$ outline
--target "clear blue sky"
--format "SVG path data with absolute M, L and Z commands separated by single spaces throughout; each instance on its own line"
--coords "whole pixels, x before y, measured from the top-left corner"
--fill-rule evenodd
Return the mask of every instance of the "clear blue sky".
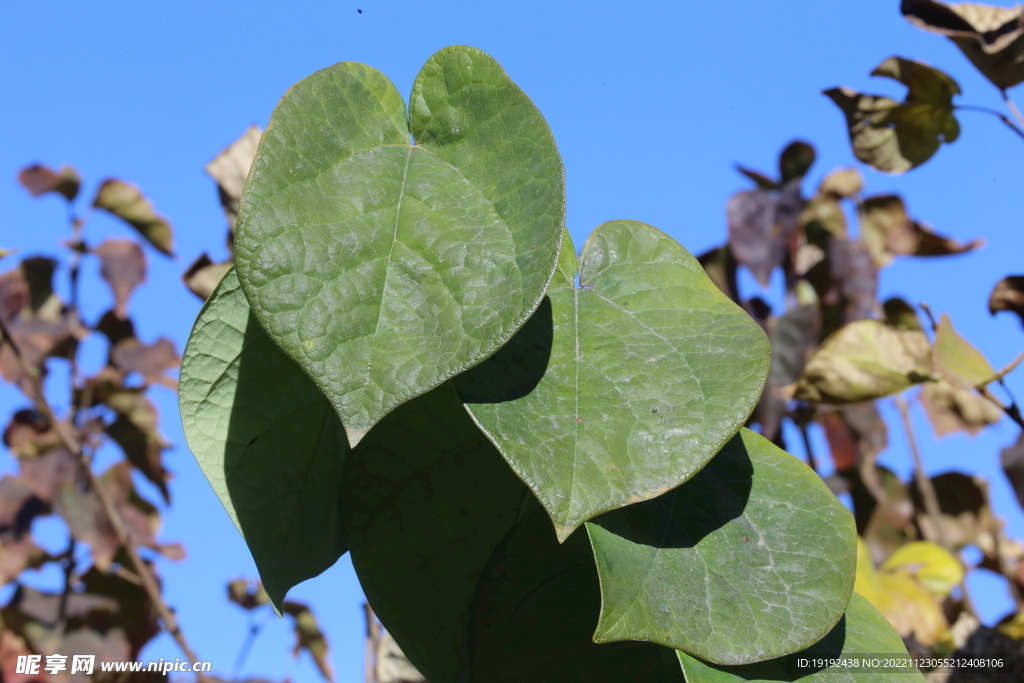
M 897 0 L 697 3 L 661 2 L 456 2 L 404 3 L 367 0 L 320 2 L 4 3 L 0 27 L 0 245 L 28 253 L 53 253 L 66 230 L 63 205 L 56 199 L 31 200 L 15 181 L 16 170 L 31 162 L 74 164 L 86 179 L 86 197 L 103 177 L 115 176 L 137 183 L 176 227 L 177 262 L 150 251 L 150 281 L 134 294 L 132 308 L 143 340 L 169 335 L 181 350 L 200 304 L 178 281 L 181 272 L 202 250 L 222 259 L 225 223 L 204 164 L 252 123 L 265 125 L 278 98 L 293 82 L 336 61 L 355 60 L 377 67 L 407 93 L 420 66 L 437 49 L 457 42 L 491 52 L 537 104 L 553 129 L 566 166 L 569 227 L 578 245 L 599 222 L 622 217 L 646 221 L 670 233 L 695 254 L 725 241 L 724 205 L 730 194 L 748 185 L 731 167 L 737 162 L 773 172 L 778 149 L 795 136 L 814 142 L 820 154 L 807 189 L 832 167 L 854 164 L 838 109 L 819 92 L 835 84 L 902 96 L 902 87 L 866 75 L 883 59 L 895 54 L 923 60 L 951 72 L 965 91 L 962 103 L 1000 107 L 998 95 L 947 40 L 916 31 L 899 16 Z M 1011 316 L 990 319 L 985 306 L 991 286 L 1005 274 L 1024 272 L 1019 205 L 1024 146 L 993 118 L 964 112 L 961 139 L 922 168 L 895 179 L 865 169 L 869 192 L 900 191 L 915 216 L 960 239 L 983 235 L 988 245 L 975 254 L 939 261 L 903 259 L 882 274 L 881 295 L 901 294 L 947 313 L 998 366 L 1024 348 L 1024 334 Z M 227 579 L 256 574 L 246 548 L 185 446 L 172 393 L 156 389 L 164 431 L 177 448 L 168 456 L 175 505 L 167 515 L 163 539 L 183 541 L 190 553 L 186 562 L 161 565 L 167 594 L 197 652 L 228 674 L 246 630 L 246 618 L 223 598 Z M 330 571 L 292 590 L 292 597 L 311 602 L 329 637 L 338 681 L 362 681 L 361 592 L 345 558 Z M 999 450 L 1017 437 L 1008 420 L 975 439 L 957 435 L 937 442 L 921 413 L 916 425 L 929 471 L 965 468 L 988 476 L 997 508 L 1016 537 L 1024 537 L 1024 520 L 998 467 Z M 287 623 L 274 621 L 256 644 L 244 671 L 274 679 L 317 680 L 308 658 L 292 661 Z M 995 621 L 1009 604 L 995 578 L 979 578 L 973 587 L 986 620 Z M 910 464 L 893 409 L 887 408 L 892 446 L 881 460 L 906 475 Z M 92 266 L 86 273 L 85 317 L 93 321 L 110 303 Z M 107 217 L 94 216 L 86 231 L 91 242 L 130 231 Z M 172 642 L 161 636 L 143 657 L 180 656 Z M 6 415 L 22 401 L 7 388 L 0 389 L 0 414 Z M 1024 372 L 1018 371 L 1009 384 L 1024 398 Z

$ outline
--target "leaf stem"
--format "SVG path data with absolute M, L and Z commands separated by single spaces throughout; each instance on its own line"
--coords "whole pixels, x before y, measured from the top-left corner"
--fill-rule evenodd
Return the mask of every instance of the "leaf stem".
M 69 451 L 85 472 L 90 489 L 94 492 L 103 512 L 128 555 L 144 588 L 156 607 L 161 620 L 191 664 L 195 665 L 198 660 L 179 627 L 174 613 L 164 601 L 154 573 L 141 557 L 124 521 L 107 492 L 103 488 L 69 423 L 58 420 L 45 395 L 38 370 L 29 363 L 16 344 L 4 321 L 0 318 L 0 338 L 11 346 L 12 352 L 29 380 L 30 396 L 40 413 L 46 418 L 65 448 Z M 206 683 L 207 679 L 201 671 L 195 673 L 200 683 Z
M 1007 106 L 1013 114 L 1020 126 L 1024 127 L 1024 117 L 1014 103 L 1010 98 L 1006 89 L 1001 89 L 1001 93 Z
M 923 499 L 926 513 L 933 525 L 937 538 L 942 546 L 949 549 L 950 545 L 946 536 L 944 526 L 942 522 L 942 515 L 936 492 L 930 479 L 925 472 L 922 460 L 910 418 L 908 402 L 900 395 L 894 400 L 900 413 L 915 467 L 915 479 Z
M 1007 116 L 1003 113 L 993 109 L 985 107 L 970 105 L 958 105 L 953 108 L 961 110 L 972 111 L 990 114 L 997 117 L 1009 128 L 1020 137 L 1024 140 L 1024 131 L 1019 127 Z M 1020 115 L 1010 101 L 1006 98 L 1004 92 L 1004 97 L 1017 117 L 1020 122 Z M 1020 125 L 1024 125 L 1023 121 Z

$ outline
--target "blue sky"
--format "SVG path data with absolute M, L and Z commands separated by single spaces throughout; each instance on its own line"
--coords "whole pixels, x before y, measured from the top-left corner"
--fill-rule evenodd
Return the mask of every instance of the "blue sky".
M 54 253 L 66 230 L 63 205 L 55 198 L 33 200 L 15 183 L 16 170 L 31 162 L 75 164 L 85 179 L 86 198 L 103 177 L 116 176 L 138 184 L 176 228 L 177 261 L 149 251 L 150 279 L 133 297 L 132 308 L 143 341 L 169 335 L 181 350 L 201 303 L 180 284 L 179 274 L 202 250 L 223 258 L 224 220 L 204 164 L 253 123 L 265 125 L 277 100 L 291 84 L 316 70 L 347 59 L 381 69 L 406 94 L 421 64 L 436 50 L 453 43 L 474 45 L 494 55 L 547 116 L 566 164 L 568 225 L 578 246 L 598 223 L 615 218 L 640 219 L 667 231 L 695 254 L 725 241 L 724 202 L 749 184 L 732 169 L 736 162 L 773 172 L 780 148 L 797 136 L 813 142 L 820 153 L 806 191 L 829 169 L 853 163 L 841 115 L 819 91 L 837 84 L 901 97 L 902 87 L 866 75 L 891 54 L 919 59 L 950 72 L 966 93 L 960 102 L 1000 108 L 1000 97 L 947 40 L 918 31 L 901 19 L 896 0 L 702 3 L 654 2 L 458 2 L 404 3 L 369 0 L 266 2 L 4 3 L 0 45 L 0 246 L 19 248 L 23 254 Z M 867 191 L 903 193 L 914 216 L 961 240 L 984 235 L 988 244 L 975 254 L 941 260 L 903 259 L 882 273 L 880 295 L 900 294 L 946 313 L 998 367 L 1024 347 L 1024 334 L 1012 316 L 989 317 L 985 306 L 992 285 L 1004 275 L 1023 272 L 1019 202 L 1024 162 L 1022 143 L 992 117 L 964 111 L 961 139 L 919 170 L 894 178 L 866 169 Z M 164 431 L 177 448 L 168 455 L 175 506 L 167 515 L 163 538 L 186 544 L 188 560 L 161 566 L 167 594 L 197 652 L 227 674 L 247 630 L 246 617 L 223 598 L 227 579 L 256 575 L 249 553 L 184 445 L 173 393 L 156 389 Z M 311 602 L 327 633 L 339 682 L 362 680 L 361 593 L 347 558 L 329 571 L 293 590 L 292 597 Z M 998 467 L 999 450 L 1017 437 L 1008 420 L 978 437 L 953 436 L 937 442 L 919 410 L 915 422 L 929 472 L 964 469 L 988 476 L 997 508 L 1016 537 L 1024 537 L 1024 520 Z M 244 672 L 305 682 L 317 679 L 308 659 L 291 660 L 288 624 L 272 620 L 249 656 Z M 980 576 L 972 587 L 986 620 L 998 619 L 1009 603 L 997 579 Z M 894 410 L 887 407 L 891 447 L 881 460 L 906 475 L 910 464 Z M 93 264 L 86 270 L 85 317 L 93 321 L 110 303 Z M 112 219 L 96 215 L 85 230 L 91 242 L 130 232 Z M 172 642 L 163 636 L 148 649 L 145 658 L 180 656 Z M 0 390 L 0 413 L 8 415 L 22 400 L 5 387 Z M 1024 371 L 1017 371 L 1009 386 L 1024 397 Z

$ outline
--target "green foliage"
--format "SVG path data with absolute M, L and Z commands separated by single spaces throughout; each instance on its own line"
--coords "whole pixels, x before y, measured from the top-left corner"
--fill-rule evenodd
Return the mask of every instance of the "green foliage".
M 723 664 L 753 664 L 826 643 L 847 610 L 854 579 L 855 536 L 852 518 L 811 470 L 764 439 L 741 429 L 761 395 L 769 369 L 769 345 L 760 327 L 731 299 L 729 254 L 722 251 L 715 283 L 687 251 L 654 227 L 630 220 L 599 225 L 577 259 L 565 228 L 562 165 L 545 121 L 494 60 L 473 48 L 450 47 L 430 58 L 415 81 L 408 114 L 392 83 L 370 67 L 346 62 L 313 74 L 286 93 L 260 143 L 238 215 L 237 276 L 227 275 L 198 319 L 182 363 L 181 402 L 187 439 L 215 489 L 243 532 L 276 605 L 291 585 L 320 571 L 347 547 L 368 598 L 393 640 L 430 681 L 681 681 L 688 654 Z M 815 159 L 812 146 L 799 142 L 780 157 L 781 184 L 749 171 L 765 186 L 742 210 L 767 206 L 793 233 L 803 206 L 798 184 Z M 859 191 L 859 178 L 843 176 L 821 191 L 832 204 Z M 901 650 L 884 621 L 857 620 L 859 632 Z M 753 260 L 774 269 L 787 247 L 784 240 Z M 760 221 L 747 233 L 777 239 Z M 792 357 L 784 374 L 799 374 L 799 358 Z

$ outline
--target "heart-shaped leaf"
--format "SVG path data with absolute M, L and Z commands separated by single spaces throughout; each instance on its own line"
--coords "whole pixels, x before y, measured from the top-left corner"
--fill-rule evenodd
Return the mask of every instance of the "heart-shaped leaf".
M 286 592 L 294 585 L 327 569 L 346 551 L 339 510 L 339 486 L 342 465 L 348 446 L 343 427 L 330 404 L 304 372 L 273 343 L 250 310 L 234 272 L 230 271 L 202 310 L 186 347 L 181 367 L 179 402 L 186 441 L 231 518 L 242 533 L 258 567 L 265 588 L 279 610 Z
M 773 683 L 785 681 L 799 681 L 803 683 L 889 683 L 894 680 L 893 672 L 872 670 L 868 667 L 846 669 L 838 667 L 820 668 L 805 664 L 801 666 L 800 660 L 835 659 L 862 660 L 866 654 L 906 655 L 906 646 L 881 614 L 864 598 L 854 593 L 843 618 L 822 640 L 803 651 L 781 658 L 744 666 L 731 667 L 709 664 L 679 651 L 678 655 L 688 683 Z M 899 670 L 897 680 L 912 683 L 924 683 L 924 677 L 915 669 Z
M 632 221 L 612 221 L 599 226 L 584 245 L 579 270 L 579 288 L 569 284 L 567 263 L 537 313 L 515 337 L 491 358 L 453 382 L 474 418 L 545 507 L 563 540 L 584 521 L 605 511 L 659 495 L 695 475 L 744 422 L 758 400 L 768 370 L 770 347 L 761 329 L 711 282 L 696 259 L 667 235 L 649 225 Z M 565 243 L 565 262 L 573 256 L 571 244 Z
M 594 641 L 644 640 L 663 644 L 720 664 L 743 664 L 783 656 L 810 646 L 827 634 L 842 616 L 853 588 L 856 553 L 854 518 L 811 469 L 758 435 L 744 428 L 691 480 L 659 498 L 612 511 L 587 524 L 600 577 L 603 606 Z
M 727 204 L 727 212 L 729 235 L 729 245 L 737 261 L 748 268 L 762 286 L 767 287 L 772 273 L 783 261 L 787 252 L 787 239 L 794 229 L 804 206 L 798 178 L 780 187 L 778 192 L 763 189 L 742 191 L 734 195 Z
M 997 87 L 1004 90 L 1024 81 L 1024 6 L 1002 7 L 970 2 L 949 4 L 933 0 L 902 0 L 901 11 L 911 23 L 919 28 L 946 36 L 954 42 L 981 73 Z
M 892 78 L 908 86 L 908 91 L 903 104 L 885 96 L 869 95 L 845 88 L 833 88 L 823 92 L 844 112 L 854 153 L 858 159 L 883 172 L 895 174 L 903 173 L 923 163 L 933 156 L 942 143 L 950 143 L 958 139 L 960 127 L 953 113 L 952 97 L 961 92 L 957 83 L 945 73 L 923 63 L 899 57 L 891 57 L 878 66 L 870 75 Z
M 647 643 L 596 645 L 591 639 L 601 600 L 592 555 L 584 536 L 577 535 L 560 546 L 540 507 L 471 420 L 448 383 L 396 409 L 372 430 L 347 459 L 343 487 L 346 533 L 350 541 L 353 563 L 372 608 L 412 663 L 431 681 L 577 681 L 617 683 L 636 671 L 640 681 L 681 681 L 678 671 L 664 665 L 663 655 L 672 652 Z
M 339 413 L 353 445 L 390 410 L 486 358 L 504 343 L 537 308 L 553 272 L 564 218 L 564 185 L 561 161 L 548 127 L 532 103 L 490 56 L 472 48 L 455 46 L 436 53 L 417 76 L 409 117 L 399 93 L 385 76 L 365 65 L 347 62 L 321 70 L 292 87 L 275 110 L 253 163 L 239 212 L 236 245 L 237 271 L 256 315 L 271 336 L 311 376 Z

